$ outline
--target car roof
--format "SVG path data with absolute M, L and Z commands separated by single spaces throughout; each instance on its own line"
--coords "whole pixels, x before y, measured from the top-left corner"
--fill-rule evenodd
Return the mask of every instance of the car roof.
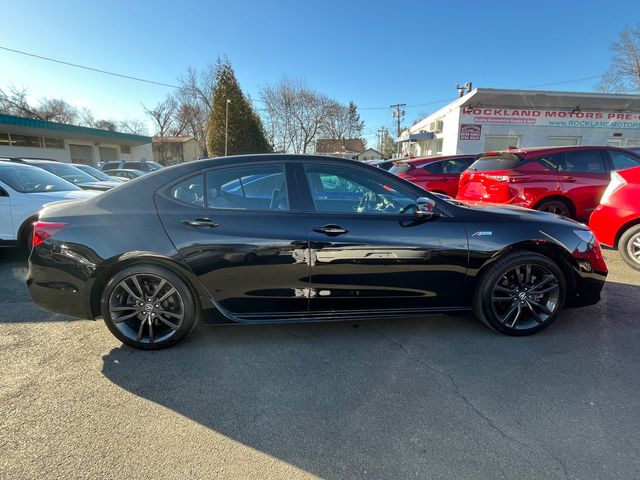
M 501 150 L 485 152 L 478 155 L 478 157 L 495 155 L 507 153 L 517 154 L 523 157 L 536 154 L 545 153 L 558 153 L 568 151 L 576 151 L 598 149 L 604 149 L 624 151 L 628 151 L 628 149 L 613 146 L 593 145 L 580 145 L 576 146 L 538 146 L 515 148 L 509 148 Z
M 395 163 L 404 162 L 413 165 L 418 165 L 435 162 L 436 161 L 450 160 L 451 159 L 475 157 L 475 154 L 457 154 L 455 155 L 444 155 L 423 157 L 408 159 L 400 159 Z
M 142 173 L 144 173 L 139 170 L 133 169 L 126 169 L 122 168 L 124 169 L 117 169 L 107 170 L 110 172 L 127 172 Z

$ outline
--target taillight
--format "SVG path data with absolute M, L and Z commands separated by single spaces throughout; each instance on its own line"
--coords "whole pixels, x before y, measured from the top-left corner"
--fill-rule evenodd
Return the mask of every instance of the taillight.
M 611 172 L 611 178 L 610 182 L 604 192 L 601 199 L 600 203 L 604 204 L 608 203 L 612 194 L 626 184 L 626 182 L 624 178 L 616 172 Z
M 500 182 L 518 183 L 527 181 L 532 177 L 529 175 L 514 174 L 506 175 L 497 175 L 485 174 L 484 177 L 488 179 Z
M 69 226 L 69 223 L 55 222 L 37 221 L 33 223 L 33 248 L 48 239 L 52 237 Z

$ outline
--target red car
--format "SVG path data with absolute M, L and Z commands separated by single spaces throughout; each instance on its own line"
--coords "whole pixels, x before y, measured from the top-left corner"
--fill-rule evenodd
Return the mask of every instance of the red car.
M 573 146 L 569 147 L 538 147 L 515 149 L 485 153 L 478 156 L 476 160 L 460 177 L 457 199 L 497 203 L 506 203 L 549 212 L 580 219 L 587 219 L 599 203 L 601 197 L 610 179 L 610 172 L 640 165 L 640 155 L 624 149 L 614 147 L 588 146 Z
M 589 225 L 600 242 L 611 247 L 617 247 L 621 256 L 626 263 L 636 270 L 640 270 L 640 166 L 629 169 L 611 173 L 611 181 L 605 191 L 600 204 L 590 217 Z
M 427 190 L 437 193 L 442 193 L 455 198 L 457 193 L 460 174 L 475 161 L 475 155 L 455 155 L 453 156 L 446 156 L 424 157 L 412 159 L 407 159 L 395 162 L 393 167 L 389 171 L 418 185 Z

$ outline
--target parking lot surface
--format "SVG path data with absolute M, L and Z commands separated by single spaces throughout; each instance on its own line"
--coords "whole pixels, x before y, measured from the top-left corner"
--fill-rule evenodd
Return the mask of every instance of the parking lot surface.
M 562 478 L 640 478 L 640 275 L 623 264 L 613 250 L 605 253 L 611 272 L 599 305 L 564 312 L 552 327 L 532 337 L 514 338 L 495 334 L 472 317 L 436 317 L 420 319 L 275 326 L 200 327 L 187 339 L 169 350 L 145 352 L 122 346 L 100 322 L 71 319 L 38 310 L 31 301 L 24 283 L 27 256 L 19 250 L 0 249 L 0 479 L 84 478 L 310 478 Z

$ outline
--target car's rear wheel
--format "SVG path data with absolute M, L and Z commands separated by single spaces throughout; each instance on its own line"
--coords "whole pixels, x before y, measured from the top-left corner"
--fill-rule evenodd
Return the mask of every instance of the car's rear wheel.
M 537 210 L 555 214 L 567 217 L 572 217 L 572 210 L 570 206 L 566 201 L 559 199 L 548 199 L 550 200 L 545 200 L 538 204 L 535 208 Z
M 619 252 L 623 260 L 631 267 L 637 270 L 640 270 L 640 225 L 636 225 L 626 230 L 620 238 L 618 245 Z
M 558 265 L 545 256 L 531 252 L 515 252 L 499 260 L 487 270 L 481 279 L 475 292 L 474 305 L 474 312 L 485 324 L 497 331 L 509 335 L 519 336 L 533 334 L 545 328 L 555 320 L 564 303 L 566 292 L 566 282 L 562 271 Z
M 143 349 L 157 349 L 169 347 L 184 338 L 194 327 L 197 319 L 197 310 L 192 293 L 184 281 L 169 269 L 153 265 L 133 265 L 118 272 L 108 283 L 102 295 L 101 308 L 104 320 L 111 333 L 124 343 L 133 347 Z

